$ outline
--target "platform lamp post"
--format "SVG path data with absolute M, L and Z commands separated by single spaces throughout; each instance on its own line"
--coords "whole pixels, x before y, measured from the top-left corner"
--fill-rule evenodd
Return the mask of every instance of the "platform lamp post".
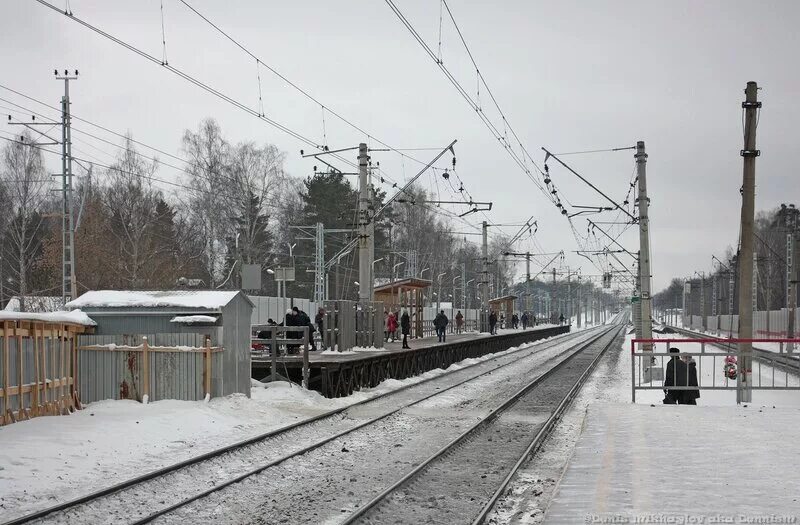
M 397 280 L 397 270 L 401 265 L 405 264 L 405 260 L 395 264 L 392 269 L 392 287 Z M 400 289 L 398 286 L 397 293 L 397 308 L 399 309 L 401 305 Z
M 438 287 L 437 302 L 437 306 L 436 311 L 438 315 L 438 313 L 440 309 L 441 303 L 441 293 L 442 277 L 446 275 L 446 271 L 442 273 L 438 274 L 437 279 Z
M 456 287 L 456 280 L 461 279 L 461 275 L 457 275 L 453 278 L 452 289 L 453 301 L 455 307 Z M 460 308 L 464 308 L 463 303 L 462 305 L 461 303 Z
M 462 288 L 463 298 L 464 307 L 465 309 L 469 309 L 470 305 L 469 297 L 467 293 L 468 288 L 470 284 L 471 283 L 475 281 L 475 279 L 471 279 L 464 283 Z

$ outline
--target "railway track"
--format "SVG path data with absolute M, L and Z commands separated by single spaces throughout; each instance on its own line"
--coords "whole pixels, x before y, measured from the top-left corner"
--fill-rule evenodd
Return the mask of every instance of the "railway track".
M 561 355 L 563 347 L 590 340 L 605 332 L 608 328 L 600 328 L 555 337 L 544 342 L 501 353 L 487 360 L 395 390 L 349 406 L 322 414 L 314 418 L 231 445 L 58 505 L 8 521 L 7 525 L 26 523 L 146 523 L 299 456 L 437 396 L 515 365 L 551 355 Z
M 348 516 L 343 523 L 398 523 L 482 523 L 520 466 L 544 441 L 606 350 L 612 346 L 622 332 L 622 327 L 605 332 L 598 338 L 583 345 L 541 376 L 531 382 L 492 411 L 489 416 L 472 425 L 455 439 L 434 453 L 399 480 Z

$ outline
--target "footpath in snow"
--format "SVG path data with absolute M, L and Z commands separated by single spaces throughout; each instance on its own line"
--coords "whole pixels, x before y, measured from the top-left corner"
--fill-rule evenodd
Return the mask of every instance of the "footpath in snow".
M 545 523 L 797 523 L 800 518 L 800 449 L 793 445 L 800 440 L 800 409 L 747 406 L 745 407 L 600 404 L 589 406 L 584 428 L 572 458 L 546 514 Z

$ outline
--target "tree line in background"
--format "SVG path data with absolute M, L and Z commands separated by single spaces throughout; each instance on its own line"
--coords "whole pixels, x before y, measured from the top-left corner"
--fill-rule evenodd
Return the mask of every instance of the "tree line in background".
M 291 177 L 284 170 L 285 155 L 273 145 L 228 141 L 215 119 L 205 119 L 196 130 L 186 130 L 182 138 L 182 152 L 187 161 L 175 190 L 166 191 L 155 179 L 165 180 L 160 160 L 145 155 L 133 137 L 128 136 L 110 167 L 99 170 L 81 164 L 74 186 L 76 274 L 79 294 L 91 289 L 172 289 L 186 284 L 207 289 L 236 289 L 239 285 L 239 264 L 256 264 L 262 267 L 262 288 L 251 293 L 275 295 L 278 289 L 270 271 L 277 267 L 295 265 L 296 281 L 288 284 L 287 296 L 311 298 L 314 285 L 315 242 L 296 227 L 322 223 L 326 229 L 339 230 L 325 235 L 325 259 L 330 261 L 329 296 L 333 299 L 357 299 L 358 250 L 341 250 L 356 236 L 358 191 L 345 174 L 316 172 L 308 178 Z M 5 143 L 0 160 L 0 258 L 0 302 L 12 296 L 60 295 L 62 268 L 61 197 L 43 162 L 42 150 L 32 145 L 29 134 L 22 141 Z M 479 245 L 457 231 L 449 216 L 433 205 L 423 203 L 430 197 L 423 188 L 405 189 L 404 203 L 395 203 L 377 219 L 375 227 L 375 276 L 377 281 L 416 276 L 433 281 L 427 300 L 455 303 L 456 307 L 476 306 L 481 267 Z M 491 296 L 524 291 L 511 285 L 516 273 L 514 264 L 503 259 L 502 252 L 511 249 L 503 235 L 493 236 L 489 247 Z M 388 196 L 378 188 L 372 195 L 377 210 Z M 557 292 L 551 283 L 536 282 L 534 290 Z
M 800 261 L 800 240 L 797 233 L 800 223 L 797 219 L 797 208 L 782 205 L 771 210 L 758 212 L 754 225 L 757 289 L 757 310 L 779 310 L 786 307 L 788 290 L 787 275 L 787 233 L 795 234 L 794 253 L 789 256 L 796 261 Z M 683 307 L 684 282 L 689 283 L 690 292 L 686 296 L 687 311 L 693 315 L 712 315 L 713 310 L 719 315 L 734 313 L 738 315 L 738 300 L 739 282 L 737 262 L 737 251 L 730 245 L 724 255 L 717 260 L 711 259 L 707 268 L 682 278 L 673 278 L 669 286 L 653 296 L 653 309 L 663 310 Z M 716 311 L 712 306 L 716 285 Z M 731 294 L 731 275 L 733 279 L 733 294 Z

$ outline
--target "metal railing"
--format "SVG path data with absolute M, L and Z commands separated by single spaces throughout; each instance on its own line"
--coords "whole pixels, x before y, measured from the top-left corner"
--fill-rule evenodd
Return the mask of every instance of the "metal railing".
M 252 329 L 257 335 L 267 331 L 268 337 L 255 337 L 251 339 L 251 359 L 255 361 L 270 361 L 270 381 L 278 381 L 277 360 L 282 350 L 284 356 L 298 352 L 301 346 L 303 363 L 302 372 L 302 386 L 308 389 L 309 375 L 309 326 L 285 326 L 263 325 L 253 325 Z M 300 337 L 291 337 L 290 334 L 300 334 Z
M 754 339 L 677 338 L 673 339 L 631 339 L 631 400 L 636 402 L 636 391 L 660 390 L 680 392 L 685 391 L 716 390 L 736 390 L 744 386 L 738 383 L 745 372 L 750 379 L 746 387 L 753 390 L 800 390 L 800 361 L 796 356 L 782 352 L 784 345 L 800 343 L 800 339 Z M 781 353 L 755 348 L 750 356 L 752 369 L 745 371 L 739 366 L 742 356 L 738 347 L 738 343 L 780 343 Z M 669 349 L 674 345 L 688 345 L 699 345 L 699 351 L 670 353 Z M 652 345 L 653 351 L 637 351 L 638 347 L 645 344 Z M 696 384 L 691 384 L 694 377 Z M 682 366 L 677 360 L 683 361 Z

